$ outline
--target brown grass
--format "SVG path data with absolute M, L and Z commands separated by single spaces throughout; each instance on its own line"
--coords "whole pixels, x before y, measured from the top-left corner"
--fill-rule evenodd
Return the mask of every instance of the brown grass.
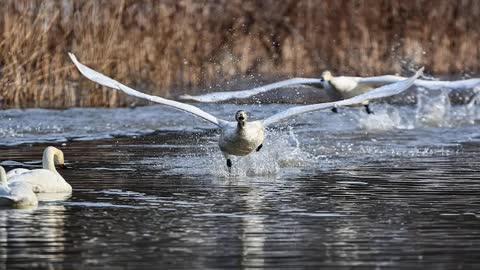
M 60 1 L 4 0 L 0 2 L 0 30 L 2 37 L 0 44 L 0 101 L 7 107 L 123 106 L 137 100 L 102 88 L 80 77 L 65 53 L 72 50 L 82 62 L 119 80 L 147 92 L 163 96 L 196 91 L 211 85 L 223 84 L 236 78 L 266 77 L 317 76 L 326 68 L 342 74 L 365 75 L 401 72 L 413 66 L 425 65 L 429 72 L 436 74 L 467 73 L 479 73 L 480 69 L 480 0 L 411 0 L 407 1 L 353 0 L 338 1 L 290 0 L 226 0 L 132 1 L 66 0 Z

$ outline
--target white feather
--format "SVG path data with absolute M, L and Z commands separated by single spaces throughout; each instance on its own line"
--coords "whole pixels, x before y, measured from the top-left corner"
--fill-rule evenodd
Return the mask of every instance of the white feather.
M 294 78 L 274 83 L 258 87 L 251 89 L 238 91 L 218 92 L 211 93 L 200 95 L 195 96 L 187 95 L 183 95 L 179 97 L 181 99 L 207 103 L 223 101 L 233 99 L 247 98 L 261 93 L 267 92 L 271 90 L 288 86 L 308 84 L 318 84 L 322 81 L 320 79 L 304 78 Z
M 151 101 L 157 103 L 165 105 L 187 112 L 204 119 L 220 127 L 221 127 L 228 122 L 217 118 L 194 106 L 163 98 L 149 95 L 139 92 L 112 79 L 80 63 L 72 53 L 68 53 L 71 59 L 81 73 L 87 78 L 95 82 L 107 87 L 122 91 L 129 95 L 134 96 Z

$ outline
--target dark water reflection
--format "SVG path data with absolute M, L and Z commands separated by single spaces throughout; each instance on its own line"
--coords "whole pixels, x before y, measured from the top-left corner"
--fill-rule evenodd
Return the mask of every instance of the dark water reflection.
M 389 134 L 346 133 L 335 138 L 350 143 L 336 150 L 352 149 L 343 153 L 328 148 L 329 143 L 310 140 L 308 134 L 300 135 L 305 152 L 314 153 L 314 146 L 330 155 L 300 166 L 286 164 L 274 174 L 230 177 L 210 172 L 224 167 L 215 165 L 209 171 L 198 168 L 220 160 L 214 143 L 215 133 L 199 131 L 159 133 L 135 139 L 124 138 L 68 143 L 63 149 L 70 168 L 61 172 L 74 188 L 71 198 L 44 198 L 36 210 L 0 210 L 0 258 L 3 268 L 38 268 L 75 269 L 100 268 L 116 269 L 213 268 L 350 268 L 355 266 L 367 268 L 394 268 L 451 269 L 480 267 L 480 190 L 479 161 L 480 143 L 476 141 L 432 143 L 427 152 L 417 151 L 418 145 L 407 145 L 396 156 L 382 150 L 386 136 L 392 141 L 413 140 L 421 131 L 404 132 L 393 137 Z M 23 162 L 38 160 L 45 144 L 2 147 L 2 159 Z M 331 135 L 324 133 L 321 138 L 327 139 Z M 368 147 L 361 153 L 359 146 Z

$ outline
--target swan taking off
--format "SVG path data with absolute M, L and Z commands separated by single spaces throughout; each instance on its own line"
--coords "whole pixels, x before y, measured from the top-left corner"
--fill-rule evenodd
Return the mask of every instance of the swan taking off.
M 38 205 L 38 201 L 37 197 L 34 193 L 31 186 L 27 183 L 22 182 L 8 183 L 7 180 L 7 175 L 3 167 L 0 166 L 0 207 L 9 207 L 20 208 Z
M 42 169 L 29 170 L 23 169 L 16 169 L 11 174 L 9 173 L 8 181 L 12 184 L 16 182 L 22 182 L 30 184 L 35 193 L 71 193 L 72 188 L 57 171 L 54 164 L 59 164 L 59 167 L 64 168 L 64 155 L 62 151 L 54 147 L 50 146 L 43 151 L 42 165 Z
M 196 107 L 191 105 L 146 94 L 139 92 L 112 79 L 80 63 L 73 54 L 69 53 L 71 59 L 81 73 L 87 78 L 95 82 L 107 87 L 122 91 L 127 94 L 172 107 L 197 116 L 214 124 L 221 129 L 221 133 L 218 144 L 224 156 L 227 160 L 227 165 L 230 169 L 232 165 L 231 156 L 244 156 L 261 149 L 265 136 L 265 128 L 272 124 L 300 114 L 343 106 L 347 106 L 361 103 L 368 100 L 385 97 L 397 94 L 409 88 L 422 73 L 423 69 L 418 70 L 414 76 L 396 83 L 384 86 L 359 96 L 339 101 L 301 106 L 293 107 L 262 120 L 252 121 L 247 121 L 248 114 L 244 111 L 238 111 L 235 115 L 235 122 L 228 121 L 220 119 Z
M 352 97 L 369 91 L 377 87 L 401 81 L 407 78 L 398 76 L 388 75 L 371 77 L 333 76 L 330 71 L 325 71 L 320 78 L 294 78 L 273 83 L 251 89 L 246 90 L 223 92 L 217 92 L 194 96 L 188 95 L 183 95 L 179 97 L 180 99 L 206 103 L 219 102 L 234 99 L 242 99 L 283 87 L 289 87 L 297 85 L 310 86 L 317 88 L 321 88 L 325 89 L 328 96 L 334 101 Z M 433 81 L 417 79 L 414 83 L 415 86 L 421 87 L 430 90 L 450 89 L 454 90 L 469 89 L 480 86 L 480 78 L 454 81 Z M 371 112 L 367 101 L 363 104 L 369 114 Z M 337 111 L 334 107 L 333 111 Z

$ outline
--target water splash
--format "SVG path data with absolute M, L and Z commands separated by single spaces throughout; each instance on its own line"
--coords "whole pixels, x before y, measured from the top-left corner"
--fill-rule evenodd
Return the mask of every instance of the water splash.
M 449 126 L 451 122 L 449 118 L 450 111 L 453 109 L 450 102 L 448 95 L 450 92 L 450 90 L 442 90 L 438 92 L 430 92 L 419 90 L 417 97 L 417 105 L 416 112 L 415 116 L 416 126 L 441 127 Z
M 259 152 L 255 152 L 243 157 L 232 157 L 233 166 L 231 172 L 228 172 L 225 159 L 218 148 L 214 140 L 208 143 L 200 143 L 200 150 L 195 153 L 180 155 L 171 159 L 172 162 L 166 163 L 161 158 L 155 159 L 148 159 L 144 162 L 155 164 L 156 168 L 162 170 L 166 170 L 170 173 L 182 175 L 212 175 L 222 177 L 231 178 L 261 176 L 270 176 L 275 177 L 279 172 L 281 168 L 301 168 L 310 163 L 315 162 L 320 158 L 309 153 L 303 150 L 297 137 L 292 127 L 286 127 L 281 129 L 269 130 L 263 147 Z
M 358 114 L 354 116 L 358 123 L 358 127 L 365 130 L 370 131 L 387 131 L 397 129 L 402 129 L 409 130 L 415 128 L 415 120 L 412 121 L 412 113 L 407 110 L 394 106 L 388 105 L 376 108 L 375 113 L 366 115 L 358 115 Z
M 225 177 L 262 176 L 274 176 L 278 174 L 281 168 L 288 168 L 303 167 L 307 164 L 315 161 L 317 158 L 302 149 L 299 141 L 292 127 L 285 127 L 285 129 L 273 130 L 269 130 L 263 147 L 261 151 L 253 153 L 244 157 L 234 157 L 232 171 L 230 174 L 226 169 L 225 160 L 222 155 L 218 163 L 214 163 L 212 167 L 209 167 L 209 172 L 214 175 Z
M 361 115 L 358 113 L 350 115 L 358 122 L 358 127 L 370 131 L 385 131 L 397 129 L 413 129 L 435 127 L 440 128 L 449 127 L 449 128 L 475 124 L 480 118 L 480 112 L 478 104 L 480 97 L 480 87 L 474 89 L 469 101 L 464 104 L 453 105 L 450 98 L 451 90 L 446 89 L 439 91 L 430 91 L 422 90 L 418 91 L 416 98 L 417 102 L 413 110 L 406 107 L 402 107 L 386 104 L 382 106 L 375 106 L 375 114 L 367 115 Z

